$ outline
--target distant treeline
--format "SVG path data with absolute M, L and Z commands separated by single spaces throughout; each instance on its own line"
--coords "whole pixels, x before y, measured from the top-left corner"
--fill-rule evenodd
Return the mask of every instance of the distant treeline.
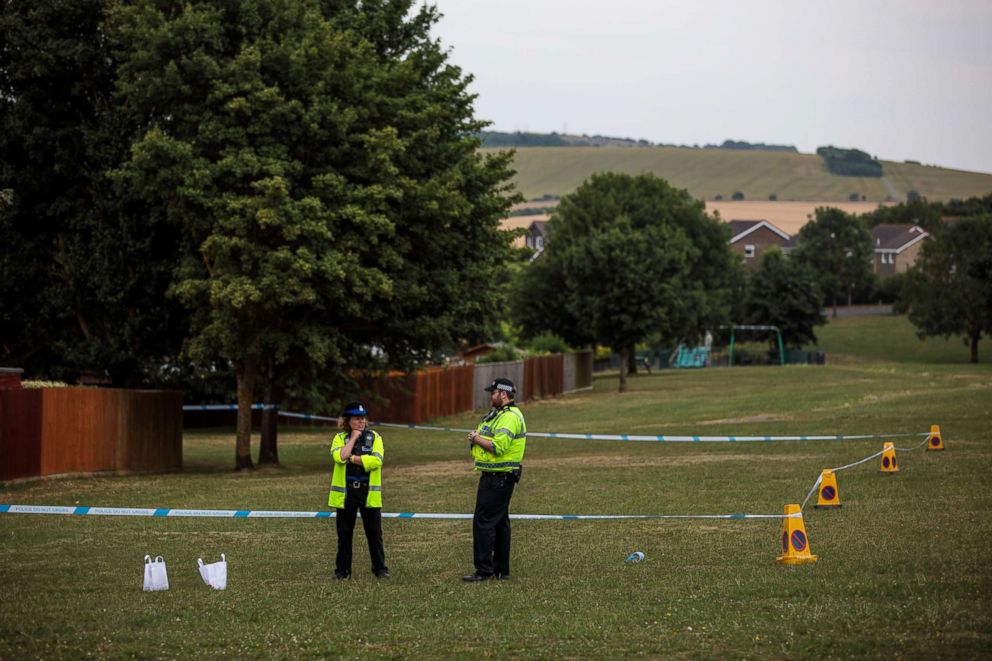
M 587 147 L 591 146 L 622 147 L 673 147 L 691 149 L 720 149 L 788 152 L 798 153 L 797 147 L 789 145 L 772 145 L 761 143 L 749 143 L 745 141 L 725 140 L 721 145 L 709 144 L 702 146 L 697 144 L 693 145 L 661 143 L 654 143 L 647 140 L 594 135 L 581 135 L 561 134 L 554 132 L 548 134 L 542 133 L 484 131 L 479 134 L 483 147 L 559 147 L 566 146 Z
M 798 149 L 792 145 L 779 145 L 760 143 L 750 143 L 745 141 L 725 140 L 722 144 L 718 145 L 707 144 L 704 148 L 709 149 L 749 150 L 758 151 L 787 152 L 798 153 Z
M 816 153 L 823 159 L 829 172 L 836 175 L 866 177 L 883 177 L 882 163 L 865 152 L 855 149 L 844 149 L 831 146 L 818 148 Z

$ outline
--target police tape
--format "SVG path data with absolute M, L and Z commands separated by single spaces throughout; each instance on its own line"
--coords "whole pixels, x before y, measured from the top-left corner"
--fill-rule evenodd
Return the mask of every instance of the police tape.
M 122 516 L 218 518 L 314 518 L 321 519 L 334 518 L 335 512 L 328 511 L 219 510 L 201 509 L 140 508 L 75 506 L 57 506 L 0 504 L 0 514 L 37 514 L 83 516 Z M 733 520 L 799 518 L 802 514 L 691 514 L 569 515 L 539 514 L 511 514 L 510 518 L 516 520 L 606 520 L 657 519 L 718 519 Z M 471 520 L 474 515 L 470 513 L 423 513 L 402 512 L 398 513 L 382 513 L 382 518 L 409 519 Z
M 928 436 L 928 432 L 914 433 L 839 435 L 789 435 L 745 436 L 658 435 L 606 434 L 591 434 L 552 432 L 528 432 L 526 436 L 559 439 L 662 442 L 745 442 L 855 440 Z M 373 422 L 369 426 L 442 432 L 469 433 L 475 429 L 432 426 L 401 423 Z M 291 418 L 320 421 L 336 421 L 336 418 L 313 414 L 278 411 L 278 415 Z M 237 405 L 207 405 L 205 406 L 184 406 L 183 410 L 236 410 Z M 263 406 L 256 403 L 253 408 Z
M 884 447 L 883 449 L 859 460 L 853 462 L 845 465 L 828 469 L 834 473 L 849 469 L 881 456 L 888 450 Z M 821 473 L 814 482 L 800 506 L 800 511 L 804 508 L 811 497 L 820 485 L 824 475 Z M 893 448 L 898 451 L 913 451 L 918 449 L 928 442 L 929 438 L 919 444 L 911 447 Z

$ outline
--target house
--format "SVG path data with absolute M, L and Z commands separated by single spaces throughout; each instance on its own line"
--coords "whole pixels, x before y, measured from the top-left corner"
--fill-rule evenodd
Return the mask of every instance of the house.
M 463 347 L 459 352 L 461 359 L 464 364 L 469 364 L 474 363 L 476 359 L 489 355 L 498 349 L 497 345 L 485 343 L 468 347 Z
M 930 235 L 919 226 L 906 224 L 880 224 L 871 229 L 871 238 L 873 249 L 873 257 L 872 266 L 873 272 L 881 278 L 904 272 L 915 263 L 924 240 Z
M 745 265 L 755 269 L 760 262 L 762 254 L 769 249 L 775 247 L 782 249 L 786 253 L 790 252 L 794 244 L 791 236 L 766 220 L 730 220 L 731 234 L 730 245 L 733 251 L 740 255 Z
M 528 226 L 525 238 L 525 245 L 535 251 L 531 259 L 536 259 L 543 251 L 545 246 L 547 226 L 548 220 L 535 220 Z

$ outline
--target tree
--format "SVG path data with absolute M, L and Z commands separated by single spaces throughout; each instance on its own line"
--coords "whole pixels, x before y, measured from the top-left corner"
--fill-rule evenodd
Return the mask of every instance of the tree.
M 636 176 L 605 172 L 592 177 L 563 200 L 549 222 L 545 252 L 526 269 L 517 285 L 513 315 L 528 337 L 550 330 L 574 345 L 594 343 L 609 345 L 621 354 L 620 391 L 626 390 L 627 354 L 635 344 L 654 332 L 666 341 L 693 338 L 726 319 L 734 283 L 740 269 L 728 246 L 728 227 L 705 214 L 703 204 L 651 174 Z
M 922 339 L 933 336 L 962 336 L 970 348 L 970 362 L 978 363 L 978 345 L 983 333 L 992 335 L 992 214 L 960 219 L 949 224 L 924 244 L 918 261 L 908 272 L 897 307 L 900 312 L 908 312 L 909 320 L 916 326 L 918 336 Z
M 432 7 L 412 9 L 413 1 L 307 2 L 209 0 L 188 5 L 163 5 L 148 0 L 115 7 L 110 25 L 120 59 L 118 92 L 139 125 L 147 126 L 119 175 L 145 204 L 183 231 L 184 248 L 171 293 L 194 313 L 187 354 L 201 362 L 221 358 L 237 371 L 238 417 L 236 468 L 250 468 L 250 405 L 268 357 L 274 357 L 273 371 L 294 366 L 282 385 L 289 396 L 314 403 L 356 387 L 355 367 L 409 365 L 457 337 L 482 335 L 496 324 L 486 284 L 494 280 L 510 247 L 497 225 L 513 199 L 505 195 L 509 156 L 481 157 L 477 152 L 480 123 L 473 118 L 468 82 L 428 31 L 438 17 Z
M 747 297 L 745 323 L 759 325 L 773 325 L 778 327 L 784 344 L 789 347 L 799 349 L 808 344 L 815 344 L 817 340 L 814 328 L 827 322 L 821 313 L 822 299 L 814 274 L 808 267 L 798 261 L 789 259 L 779 250 L 770 250 L 763 255 L 759 268 L 750 278 Z
M 800 231 L 794 256 L 798 261 L 812 268 L 822 292 L 832 300 L 833 316 L 837 316 L 837 297 L 847 294 L 849 305 L 851 291 L 870 282 L 872 276 L 870 235 L 864 225 L 855 217 L 835 208 L 821 207 L 816 209 L 814 219 L 806 224 Z
M 28 373 L 74 382 L 82 372 L 93 372 L 119 386 L 159 385 L 162 363 L 173 363 L 185 334 L 186 314 L 177 303 L 163 300 L 169 285 L 178 232 L 147 219 L 143 208 L 124 204 L 117 183 L 106 175 L 126 154 L 134 129 L 112 101 L 115 66 L 103 26 L 106 0 L 82 0 L 73 3 L 39 0 L 32 2 L 4 2 L 0 11 L 0 172 L 0 189 L 10 190 L 9 204 L 0 217 L 0 339 L 0 362 L 22 366 Z

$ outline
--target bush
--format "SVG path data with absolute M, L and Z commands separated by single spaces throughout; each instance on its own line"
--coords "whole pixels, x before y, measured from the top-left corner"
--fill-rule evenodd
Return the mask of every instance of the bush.
M 888 304 L 895 303 L 899 300 L 906 282 L 906 273 L 898 273 L 880 280 L 877 284 L 874 290 L 874 298 L 879 302 Z
M 818 148 L 816 153 L 823 159 L 829 172 L 833 174 L 845 176 L 874 177 L 881 177 L 883 173 L 882 165 L 877 159 L 862 151 L 855 149 L 843 149 L 830 146 Z
M 512 345 L 506 344 L 500 346 L 493 352 L 485 356 L 479 358 L 474 361 L 478 364 L 502 362 L 508 362 L 517 360 L 521 357 L 519 353 Z
M 533 337 L 529 344 L 528 348 L 531 352 L 536 354 L 555 353 L 565 353 L 571 351 L 571 347 L 560 337 L 549 331 Z

